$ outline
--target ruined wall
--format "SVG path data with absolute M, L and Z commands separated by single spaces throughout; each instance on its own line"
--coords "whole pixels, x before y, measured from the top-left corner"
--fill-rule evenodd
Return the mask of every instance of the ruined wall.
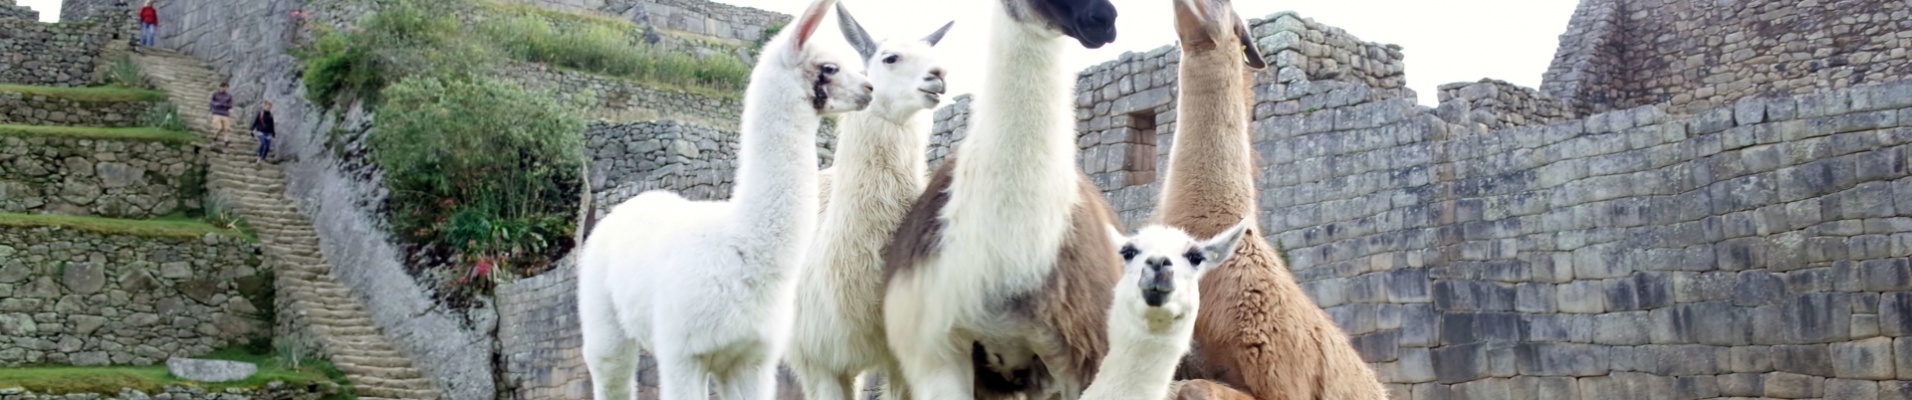
M 0 20 L 8 19 L 29 20 L 37 20 L 39 17 L 39 13 L 32 9 L 22 6 L 18 6 L 13 0 L 0 0 Z
M 763 34 L 769 29 L 783 26 L 792 20 L 792 16 L 749 7 L 741 7 L 704 0 L 560 0 L 565 1 L 601 1 L 605 3 L 599 10 L 623 16 L 642 25 L 654 26 L 675 31 L 745 43 L 753 43 L 761 39 L 767 39 Z
M 666 120 L 650 122 L 620 123 L 593 122 L 585 132 L 586 150 L 591 163 L 589 175 L 596 215 L 600 216 L 623 201 L 649 190 L 670 190 L 692 200 L 719 200 L 728 198 L 734 177 L 738 140 L 738 133 L 690 123 Z M 826 126 L 818 136 L 820 167 L 828 167 L 832 159 L 835 137 Z
M 126 140 L 101 140 L 60 137 L 11 136 L 8 132 L 0 131 L 0 212 L 98 216 L 120 218 L 150 218 L 198 207 L 200 199 L 181 199 L 182 194 L 196 190 L 190 186 L 204 183 L 200 156 L 190 143 Z
M 0 264 L 0 366 L 51 364 L 89 366 L 112 365 L 150 365 L 174 356 L 197 356 L 229 345 L 248 336 L 257 323 L 249 315 L 256 310 L 241 293 L 240 279 L 252 277 L 258 264 L 256 245 L 240 238 L 207 233 L 203 237 L 113 234 L 45 226 L 39 227 L 0 227 Z
M 84 21 L 50 24 L 31 19 L 0 18 L 0 83 L 8 84 L 75 87 L 92 85 L 102 82 L 95 73 L 96 69 L 105 63 L 102 51 L 110 41 L 131 41 L 131 17 L 125 14 L 104 14 Z
M 1740 98 L 1761 95 L 1793 95 L 1912 77 L 1912 30 L 1906 14 L 1912 10 L 1905 2 L 1892 0 L 1798 1 L 1762 0 L 1730 1 L 1668 0 L 1584 0 L 1546 78 L 1545 91 L 1558 97 L 1578 99 L 1587 113 L 1665 103 L 1669 112 L 1683 114 L 1729 104 Z
M 1543 95 L 1535 89 L 1520 87 L 1504 81 L 1484 79 L 1473 83 L 1453 83 L 1440 86 L 1438 96 L 1444 118 L 1455 122 L 1468 121 L 1482 124 L 1491 129 L 1547 124 L 1574 119 L 1576 114 L 1566 102 Z
M 163 97 L 150 101 L 99 101 L 14 92 L 0 89 L 0 124 L 55 126 L 128 127 L 141 126 L 143 117 L 163 102 Z
M 115 0 L 62 0 L 62 5 L 60 13 L 60 21 L 80 21 L 97 14 L 118 12 L 123 13 L 133 13 L 144 3 L 138 0 L 126 0 L 127 5 L 125 9 L 119 10 L 114 6 Z
M 653 88 L 634 82 L 574 71 L 543 68 L 526 64 L 514 64 L 504 75 L 516 78 L 530 87 L 553 90 L 567 96 L 596 95 L 582 100 L 595 108 L 586 114 L 594 119 L 618 122 L 657 120 L 685 121 L 733 131 L 737 129 L 741 116 L 742 104 L 739 98 L 707 96 L 683 92 Z

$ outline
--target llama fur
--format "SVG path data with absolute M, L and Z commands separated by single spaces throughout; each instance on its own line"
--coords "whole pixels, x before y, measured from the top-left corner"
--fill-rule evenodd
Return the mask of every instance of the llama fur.
M 972 132 L 957 155 L 940 167 L 885 252 L 884 329 L 913 396 L 932 400 L 1025 395 L 1075 399 L 1091 380 L 1106 349 L 1106 316 L 1112 288 L 1121 275 L 1120 263 L 1103 230 L 1116 222 L 1105 200 L 1076 168 L 1074 78 L 1062 59 L 1067 35 L 1092 48 L 1114 40 L 1114 6 L 1105 0 L 1005 0 L 985 2 L 993 9 L 983 88 L 976 95 Z M 1043 382 L 1000 382 L 977 370 L 978 360 L 996 370 L 1042 371 Z
M 1276 250 L 1263 239 L 1259 227 L 1250 227 L 1248 236 L 1229 260 L 1201 279 L 1202 305 L 1194 331 L 1197 348 L 1188 360 L 1184 375 L 1218 381 L 1223 384 L 1203 383 L 1182 387 L 1182 393 L 1197 398 L 1190 388 L 1208 392 L 1198 398 L 1245 398 L 1224 392 L 1231 387 L 1241 388 L 1257 399 L 1342 399 L 1379 400 L 1388 396 L 1372 370 L 1353 349 L 1346 334 L 1302 291 Z M 1159 209 L 1159 221 L 1197 236 L 1216 234 L 1243 219 L 1254 220 L 1258 214 L 1254 181 L 1255 170 L 1248 119 L 1253 71 L 1265 66 L 1243 23 L 1228 0 L 1174 0 L 1175 20 L 1182 50 L 1178 123 Z
M 885 339 L 881 317 L 883 249 L 927 182 L 925 153 L 931 120 L 928 111 L 938 105 L 945 90 L 944 71 L 932 48 L 950 28 L 949 23 L 923 39 L 887 41 L 880 46 L 874 43 L 840 2 L 837 15 L 844 35 L 862 55 L 876 91 L 870 108 L 840 118 L 836 164 L 828 171 L 833 179 L 826 192 L 821 225 L 799 282 L 795 326 L 786 360 L 803 386 L 806 400 L 850 400 L 859 390 L 854 385 L 859 374 L 874 371 L 893 377 L 885 387 L 889 399 L 906 398 L 907 389 Z
M 1169 395 L 1176 368 L 1188 351 L 1200 302 L 1199 281 L 1202 274 L 1228 259 L 1246 227 L 1244 222 L 1214 238 L 1198 241 L 1179 229 L 1155 225 L 1143 228 L 1133 237 L 1124 237 L 1111 227 L 1109 233 L 1124 260 L 1124 276 L 1115 288 L 1108 319 L 1109 351 L 1096 375 L 1096 381 L 1084 391 L 1083 398 L 1093 400 L 1161 400 Z
M 649 351 L 658 361 L 661 400 L 707 399 L 710 378 L 724 399 L 770 399 L 776 389 L 776 367 L 790 330 L 796 278 L 817 226 L 816 133 L 823 115 L 865 109 L 871 100 L 871 88 L 859 64 L 807 44 L 835 0 L 818 0 L 786 31 L 767 45 L 746 90 L 740 140 L 740 158 L 732 200 L 721 202 L 694 202 L 663 190 L 643 193 L 614 208 L 596 227 L 597 231 L 585 244 L 579 264 L 578 299 L 585 362 L 594 382 L 594 399 L 631 400 L 640 351 Z

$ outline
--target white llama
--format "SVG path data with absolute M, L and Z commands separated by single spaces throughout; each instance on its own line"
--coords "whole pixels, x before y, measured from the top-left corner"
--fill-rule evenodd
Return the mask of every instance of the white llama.
M 745 94 L 736 182 L 730 202 L 693 202 L 669 192 L 645 192 L 614 208 L 598 225 L 584 246 L 577 273 L 584 356 L 594 383 L 594 399 L 631 400 L 639 351 L 648 351 L 658 360 L 661 400 L 707 399 L 707 379 L 714 379 L 723 399 L 771 399 L 776 385 L 776 367 L 790 330 L 796 278 L 817 225 L 816 133 L 823 115 L 859 110 L 870 103 L 872 89 L 852 58 L 838 57 L 811 45 L 815 31 L 836 0 L 817 0 L 783 33 L 766 45 Z
M 1076 168 L 1074 73 L 1062 57 L 1073 38 L 1084 47 L 1097 48 L 1114 40 L 1116 11 L 1110 0 L 993 0 L 980 2 L 993 10 L 981 89 L 976 92 L 969 136 L 951 159 L 939 168 L 898 229 L 885 253 L 884 320 L 886 335 L 913 397 L 937 400 L 1026 395 L 1043 398 L 1055 393 L 1072 400 L 1091 382 L 1106 348 L 1106 313 L 1121 264 L 1105 236 L 1104 227 L 1116 223 L 1106 201 Z
M 907 392 L 884 337 L 882 321 L 882 250 L 925 185 L 927 137 L 931 123 L 928 111 L 938 105 L 945 91 L 944 72 L 932 49 L 950 29 L 952 22 L 919 40 L 888 41 L 879 46 L 840 2 L 836 14 L 845 38 L 861 54 L 876 91 L 869 109 L 841 117 L 835 164 L 830 171 L 834 179 L 824 195 L 823 220 L 800 278 L 795 324 L 786 360 L 801 382 L 806 400 L 850 400 L 856 391 L 853 381 L 863 372 L 880 372 L 891 378 L 886 386 L 890 400 L 905 397 Z
M 1125 237 L 1111 227 L 1108 233 L 1118 247 L 1125 264 L 1125 274 L 1114 290 L 1114 299 L 1108 315 L 1109 352 L 1103 360 L 1094 382 L 1082 395 L 1085 400 L 1158 400 L 1168 398 L 1175 370 L 1189 350 L 1200 303 L 1199 282 L 1202 275 L 1225 261 L 1234 251 L 1250 221 L 1244 221 L 1212 238 L 1198 241 L 1179 229 L 1158 225 L 1143 228 L 1134 237 Z

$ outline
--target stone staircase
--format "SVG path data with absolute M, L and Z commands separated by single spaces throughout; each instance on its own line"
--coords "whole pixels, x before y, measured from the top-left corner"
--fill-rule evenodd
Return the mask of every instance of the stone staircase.
M 309 219 L 285 193 L 286 178 L 282 169 L 276 165 L 254 163 L 257 143 L 245 128 L 249 122 L 240 120 L 247 115 L 237 111 L 227 138 L 230 150 L 222 152 L 209 143 L 208 189 L 227 196 L 236 210 L 257 232 L 265 253 L 265 263 L 276 271 L 278 297 L 290 303 L 288 311 L 305 321 L 311 334 L 321 341 L 330 359 L 352 382 L 360 399 L 442 399 L 439 388 L 413 364 L 412 358 L 394 346 L 375 325 L 359 296 L 332 276 L 330 266 L 320 250 L 320 240 Z M 198 59 L 167 50 L 143 48 L 135 56 L 154 85 L 167 92 L 172 102 L 179 105 L 179 116 L 199 135 L 212 135 L 206 103 L 224 77 Z

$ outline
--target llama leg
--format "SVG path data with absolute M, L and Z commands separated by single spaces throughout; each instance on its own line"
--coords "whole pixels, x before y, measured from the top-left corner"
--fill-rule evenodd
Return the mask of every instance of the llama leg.
M 909 387 L 900 366 L 895 363 L 891 363 L 882 370 L 882 375 L 884 380 L 883 395 L 883 400 L 909 400 L 911 396 Z
M 974 400 L 974 378 L 971 360 L 962 352 L 951 351 L 946 344 L 921 346 L 893 346 L 894 349 L 908 349 L 897 353 L 898 358 L 902 360 L 903 380 L 912 392 L 912 396 L 930 400 Z
M 793 366 L 794 371 L 803 385 L 804 395 L 805 400 L 848 400 L 853 399 L 848 391 L 850 382 L 835 372 L 811 366 Z
M 621 400 L 634 399 L 634 390 L 637 364 L 641 355 L 640 347 L 636 341 L 621 337 L 597 338 L 587 335 L 583 344 L 583 350 L 586 355 L 587 367 L 592 380 L 596 399 L 609 400 Z
M 660 400 L 709 400 L 709 388 L 707 384 L 707 371 L 690 357 L 686 355 L 676 354 L 659 354 L 657 358 L 659 378 Z
M 756 364 L 735 369 L 721 380 L 721 392 L 723 400 L 770 400 L 775 398 L 777 375 L 776 362 L 764 361 Z

